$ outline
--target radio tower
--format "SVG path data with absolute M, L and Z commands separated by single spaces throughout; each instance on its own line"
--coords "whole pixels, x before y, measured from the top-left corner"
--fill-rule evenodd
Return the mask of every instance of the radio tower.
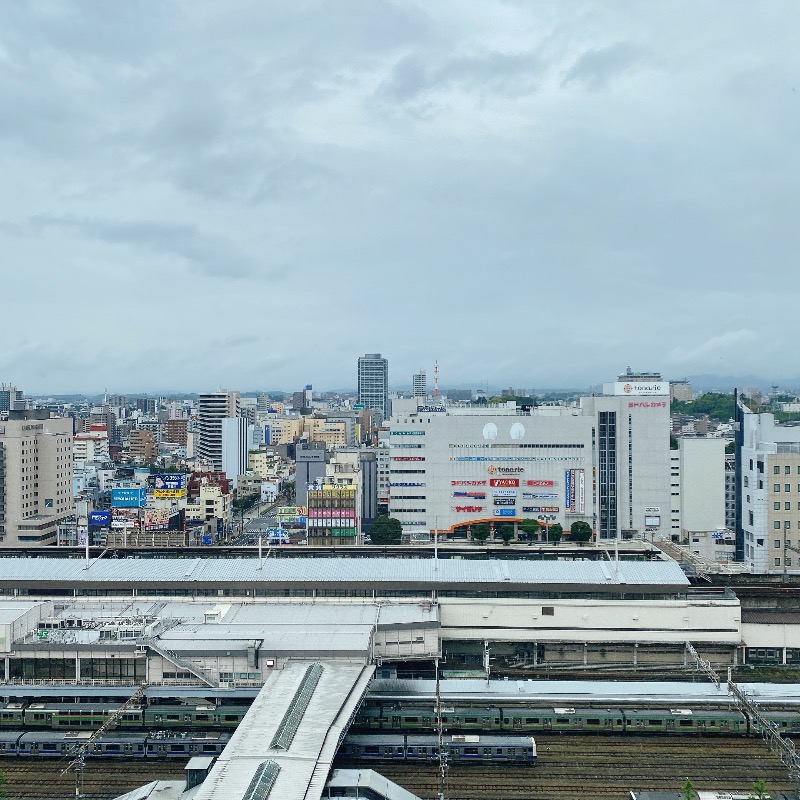
M 433 396 L 435 400 L 440 399 L 439 382 L 439 375 L 438 360 L 436 360 L 434 368 L 434 394 Z

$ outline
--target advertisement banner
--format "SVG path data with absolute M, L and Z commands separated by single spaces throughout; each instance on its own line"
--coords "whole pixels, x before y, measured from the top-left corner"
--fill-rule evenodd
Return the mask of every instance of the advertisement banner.
M 578 513 L 585 514 L 585 471 L 581 469 L 577 470 L 578 476 L 578 504 L 577 509 Z
M 95 527 L 109 527 L 112 520 L 112 515 L 110 510 L 105 510 L 101 511 L 93 511 L 89 512 L 88 519 L 89 525 Z
M 487 482 L 484 480 L 451 480 L 451 485 L 456 486 L 456 485 L 463 486 L 485 486 Z
M 180 498 L 185 497 L 187 493 L 187 489 L 154 489 L 153 494 L 155 498 Z
M 513 508 L 498 508 L 494 510 L 494 516 L 499 517 L 516 517 L 516 510 Z
M 112 488 L 112 508 L 141 508 L 145 506 L 146 502 L 146 489 L 143 487 L 136 487 L 132 488 Z
M 492 493 L 493 497 L 517 497 L 517 490 L 513 489 L 493 489 Z
M 466 497 L 474 499 L 486 499 L 486 492 L 474 491 L 453 491 L 453 497 Z
M 170 509 L 146 509 L 144 519 L 145 530 L 169 530 Z
M 492 501 L 494 506 L 514 506 L 517 501 L 513 498 L 496 498 Z
M 529 480 L 525 481 L 525 486 L 536 487 L 551 487 L 555 486 L 555 480 L 538 479 L 536 480 Z
M 568 469 L 565 473 L 565 509 L 574 510 L 573 483 L 573 477 L 574 473 L 573 470 Z
M 520 483 L 519 479 L 515 478 L 494 478 L 490 479 L 489 483 L 491 487 L 519 487 Z
M 472 513 L 476 513 L 480 512 L 484 510 L 484 506 L 473 506 L 457 506 L 453 507 L 456 512 Z
M 133 528 L 138 526 L 139 522 L 137 510 L 122 508 L 113 508 L 112 514 L 111 528 L 116 529 Z
M 522 511 L 526 513 L 558 513 L 560 508 L 556 507 L 533 506 L 523 506 Z
M 604 385 L 604 393 L 611 393 L 616 396 L 669 396 L 669 382 L 639 382 L 633 381 L 621 382 L 617 381 L 610 385 L 612 390 L 608 392 L 606 388 L 609 384 Z
M 157 474 L 153 476 L 153 486 L 155 490 L 185 490 L 187 486 L 185 473 L 169 473 L 165 474 Z

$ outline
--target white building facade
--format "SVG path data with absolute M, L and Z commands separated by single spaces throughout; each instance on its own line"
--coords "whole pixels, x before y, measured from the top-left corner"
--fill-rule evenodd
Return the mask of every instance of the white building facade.
M 394 416 L 389 425 L 390 475 L 390 515 L 399 518 L 407 534 L 429 531 L 469 533 L 475 523 L 518 523 L 535 518 L 544 528 L 559 523 L 567 532 L 574 521 L 586 521 L 601 539 L 642 537 L 670 531 L 669 389 L 666 383 L 648 384 L 638 389 L 626 383 L 608 385 L 606 395 L 581 398 L 576 406 L 545 406 L 522 412 L 513 402 L 502 406 L 466 408 L 421 407 L 415 412 Z

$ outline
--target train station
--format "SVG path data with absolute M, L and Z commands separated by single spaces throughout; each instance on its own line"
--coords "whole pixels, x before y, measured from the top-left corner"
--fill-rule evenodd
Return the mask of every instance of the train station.
M 653 668 L 691 668 L 698 658 L 721 669 L 746 662 L 751 641 L 766 647 L 771 632 L 786 641 L 786 627 L 744 621 L 740 601 L 728 588 L 693 588 L 677 563 L 665 560 L 541 561 L 357 558 L 281 559 L 61 559 L 43 557 L 0 559 L 0 630 L 5 726 L 20 729 L 18 740 L 9 732 L 4 748 L 22 747 L 29 724 L 56 730 L 95 723 L 112 715 L 142 686 L 144 702 L 126 710 L 114 731 L 137 752 L 216 760 L 194 769 L 196 785 L 172 785 L 173 796 L 193 800 L 220 798 L 349 796 L 342 782 L 354 781 L 361 797 L 408 798 L 380 778 L 340 770 L 336 785 L 328 785 L 334 758 L 358 713 L 360 727 L 421 721 L 418 711 L 391 712 L 388 723 L 373 709 L 405 704 L 430 709 L 436 701 L 432 679 L 439 668 L 443 702 L 451 709 L 483 703 L 550 704 L 550 726 L 561 724 L 553 710 L 581 707 L 581 688 L 570 682 L 571 695 L 554 680 L 543 690 L 539 677 L 556 677 L 560 668 L 598 678 L 610 667 L 628 667 L 646 677 Z M 168 797 L 166 785 L 153 785 L 130 798 Z M 214 742 L 191 734 L 205 725 L 224 730 Z M 412 746 L 402 734 L 401 752 L 432 752 L 430 741 Z M 523 759 L 526 749 L 520 744 L 502 756 L 485 746 L 497 758 Z M 91 746 L 112 752 L 120 745 L 108 735 Z M 478 752 L 477 746 L 455 741 L 448 746 L 454 759 L 461 748 Z M 37 752 L 51 746 L 41 730 Z M 518 676 L 516 680 L 488 680 L 502 674 Z M 715 700 L 705 685 L 704 704 Z M 490 732 L 504 727 L 486 720 Z M 740 724 L 727 717 L 718 724 Z

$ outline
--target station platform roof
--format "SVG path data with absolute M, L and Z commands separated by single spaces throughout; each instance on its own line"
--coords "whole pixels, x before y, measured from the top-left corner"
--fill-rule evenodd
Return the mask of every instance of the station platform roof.
M 330 660 L 316 662 L 298 661 L 272 673 L 204 782 L 194 791 L 193 800 L 241 800 L 246 797 L 257 796 L 266 800 L 319 800 L 322 796 L 333 759 L 354 715 L 366 692 L 374 668 L 357 663 Z
M 244 594 L 249 590 L 307 587 L 369 591 L 401 590 L 427 592 L 433 591 L 572 590 L 615 593 L 621 591 L 641 592 L 684 591 L 690 583 L 676 562 L 654 561 L 533 561 L 398 559 L 385 558 L 267 559 L 262 562 L 257 558 L 225 559 L 97 559 L 87 567 L 84 561 L 42 558 L 0 558 L 0 587 L 7 591 L 14 588 L 41 593 L 72 588 L 107 590 L 111 585 L 115 591 L 136 589 L 173 594 L 178 590 L 226 589 Z

